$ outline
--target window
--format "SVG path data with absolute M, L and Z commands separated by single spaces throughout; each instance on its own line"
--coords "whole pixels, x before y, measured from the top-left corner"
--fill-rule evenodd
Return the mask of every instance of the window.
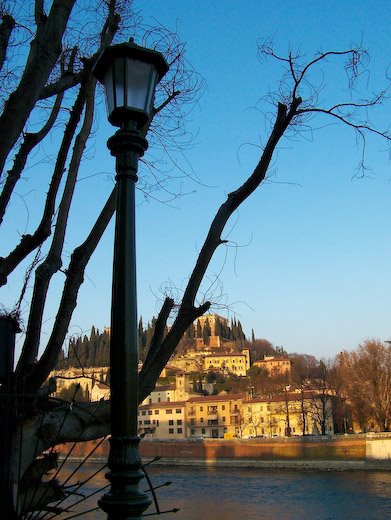
M 195 420 L 193 417 L 190 421 L 190 425 L 193 426 L 195 425 Z
M 182 428 L 177 428 L 177 432 L 178 434 L 182 434 Z
M 174 434 L 174 428 L 169 428 L 169 434 Z
M 156 420 L 156 424 L 158 428 L 159 425 L 159 420 Z
M 225 405 L 222 405 L 222 410 L 225 410 Z
M 203 406 L 200 406 L 200 410 L 202 413 L 203 409 Z
M 166 409 L 166 414 L 172 414 L 172 409 Z
M 156 416 L 157 415 L 159 414 L 159 410 L 155 410 L 154 412 Z
M 191 428 L 191 435 L 195 435 L 196 431 L 194 428 Z
M 182 424 L 182 420 L 177 420 L 177 425 L 181 426 Z
M 224 422 L 226 421 L 226 417 L 224 415 L 222 418 L 223 423 Z
M 150 422 L 152 421 L 148 420 L 144 420 L 144 425 L 150 425 Z
M 146 415 L 146 411 L 144 409 L 142 412 L 143 417 L 144 416 Z
M 162 402 L 161 401 L 161 398 L 159 396 L 158 398 L 158 403 Z
M 152 398 L 149 398 L 148 402 L 150 403 L 148 404 L 152 404 Z
M 152 410 L 148 410 L 148 415 L 152 415 Z
M 167 402 L 170 402 L 170 396 L 167 396 Z
M 175 411 L 176 414 L 180 414 L 182 410 L 179 408 L 178 407 Z
M 204 422 L 204 418 L 201 417 L 200 420 L 201 424 L 202 423 Z
M 170 426 L 174 425 L 174 421 L 173 420 L 169 420 L 169 424 Z
M 204 435 L 206 432 L 204 428 L 202 428 L 201 431 L 202 434 Z
M 142 425 L 142 420 L 137 421 L 139 422 L 139 425 Z

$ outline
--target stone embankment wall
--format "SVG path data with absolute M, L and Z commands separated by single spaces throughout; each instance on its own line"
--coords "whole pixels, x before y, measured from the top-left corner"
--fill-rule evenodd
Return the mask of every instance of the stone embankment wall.
M 391 469 L 391 433 L 371 434 L 336 436 L 317 436 L 263 439 L 205 439 L 183 440 L 143 440 L 140 445 L 143 459 L 149 459 L 158 456 L 162 459 L 157 463 L 169 465 L 181 465 L 253 467 L 272 469 L 336 469 L 340 470 L 359 469 Z M 70 459 L 79 460 L 94 450 L 89 460 L 106 460 L 110 443 L 106 440 L 100 444 L 96 441 L 78 444 L 72 452 Z M 61 455 L 66 455 L 66 445 L 61 450 Z

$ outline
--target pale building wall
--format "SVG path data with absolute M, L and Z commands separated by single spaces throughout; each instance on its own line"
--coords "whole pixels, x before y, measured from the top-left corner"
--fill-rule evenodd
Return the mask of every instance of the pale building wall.
M 199 395 L 192 391 L 192 386 L 190 382 L 188 374 L 178 374 L 174 384 L 167 386 L 156 386 L 154 390 L 143 400 L 142 405 L 179 401 L 186 401 L 189 397 Z
M 183 439 L 187 437 L 186 420 L 185 403 L 181 402 L 171 402 L 167 403 L 153 403 L 140 406 L 138 412 L 138 433 L 146 438 L 173 439 Z
M 105 400 L 109 400 L 110 398 L 110 387 L 106 384 L 99 383 L 95 383 L 92 387 L 91 394 L 90 393 L 91 399 L 91 401 L 98 401 L 102 399 Z
M 80 384 L 83 391 L 88 391 L 90 396 L 95 383 L 106 381 L 109 371 L 109 367 L 91 367 L 82 369 L 72 368 L 65 370 L 57 370 L 53 371 L 49 374 L 49 378 L 54 378 L 56 381 L 56 391 L 53 395 L 58 395 L 62 390 L 68 388 L 74 384 Z
M 391 461 L 391 436 L 389 432 L 384 432 L 380 433 L 366 433 L 366 460 L 374 460 Z

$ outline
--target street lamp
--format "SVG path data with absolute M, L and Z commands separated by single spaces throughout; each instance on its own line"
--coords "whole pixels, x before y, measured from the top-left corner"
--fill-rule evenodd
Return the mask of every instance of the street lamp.
M 135 232 L 135 184 L 137 180 L 138 160 L 144 153 L 148 145 L 140 130 L 149 120 L 152 113 L 155 87 L 168 70 L 168 66 L 161 53 L 138 46 L 132 41 L 103 49 L 92 71 L 94 75 L 105 87 L 108 116 L 110 123 L 121 128 L 106 142 L 110 152 L 116 159 L 117 197 L 112 292 L 110 356 L 111 434 L 108 464 L 110 470 L 106 476 L 111 484 L 110 491 L 100 499 L 99 505 L 107 514 L 109 520 L 125 520 L 129 518 L 140 518 L 151 502 L 146 494 L 139 490 L 138 484 L 143 477 L 139 447 L 140 439 L 137 435 L 138 419 L 138 353 Z

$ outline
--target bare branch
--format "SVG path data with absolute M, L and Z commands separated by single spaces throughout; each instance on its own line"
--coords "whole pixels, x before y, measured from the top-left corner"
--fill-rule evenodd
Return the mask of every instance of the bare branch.
M 8 173 L 3 189 L 0 195 L 0 226 L 3 220 L 5 212 L 16 184 L 20 178 L 30 153 L 46 136 L 52 128 L 58 116 L 64 94 L 59 94 L 56 99 L 49 117 L 44 125 L 39 132 L 25 134 L 24 139 L 16 156 L 14 162 L 12 169 Z
M 49 15 L 43 24 L 38 26 L 35 40 L 31 43 L 31 49 L 23 75 L 18 86 L 6 102 L 3 112 L 0 117 L 0 177 L 3 170 L 7 157 L 19 137 L 30 114 L 61 52 L 61 40 L 74 4 L 75 0 L 54 0 Z M 12 119 L 13 125 L 8 124 Z
M 195 306 L 196 297 L 207 269 L 216 250 L 224 241 L 221 236 L 227 222 L 234 212 L 254 191 L 260 185 L 264 179 L 274 151 L 280 139 L 296 114 L 297 109 L 301 102 L 301 98 L 295 100 L 289 110 L 284 104 L 279 105 L 275 123 L 270 137 L 263 151 L 260 161 L 250 177 L 234 192 L 230 193 L 225 203 L 221 205 L 212 222 L 207 236 L 199 254 L 196 264 L 190 277 L 175 320 L 167 335 L 160 346 L 151 353 L 151 359 L 148 355 L 140 375 L 140 391 L 141 397 L 146 397 L 154 387 L 157 379 L 189 325 L 210 308 L 210 302 L 206 302 L 199 307 Z M 166 314 L 166 301 L 162 310 Z
M 4 63 L 6 59 L 6 55 L 8 47 L 9 40 L 13 29 L 15 25 L 15 21 L 12 16 L 5 14 L 2 18 L 2 22 L 0 25 L 0 72 L 2 69 Z
M 55 364 L 64 341 L 67 332 L 74 308 L 76 307 L 78 291 L 84 280 L 84 271 L 103 234 L 115 211 L 116 191 L 114 188 L 104 207 L 92 229 L 84 243 L 74 250 L 69 266 L 66 272 L 66 279 L 59 308 L 53 329 L 47 345 L 43 354 L 34 369 L 33 373 L 28 381 L 28 385 L 31 386 L 31 391 L 36 391 L 44 382 Z
M 85 88 L 86 106 L 83 125 L 76 139 L 65 186 L 60 205 L 52 243 L 45 261 L 36 269 L 36 275 L 25 340 L 18 365 L 18 371 L 28 371 L 37 359 L 40 339 L 43 315 L 47 294 L 52 277 L 62 266 L 61 259 L 70 206 L 72 200 L 82 155 L 91 130 L 93 116 L 95 81 L 90 77 Z
M 358 123 L 346 116 L 334 112 L 334 110 L 339 107 L 344 105 L 336 105 L 330 109 L 314 108 L 310 108 L 306 109 L 298 110 L 298 114 L 313 113 L 318 113 L 327 115 L 332 117 L 338 120 L 348 126 L 362 133 L 365 131 L 381 137 L 387 141 L 391 141 L 391 134 L 386 131 L 381 131 L 370 125 L 371 124 Z M 359 105 L 357 105 L 350 104 L 351 106 L 361 106 Z M 362 106 L 366 106 L 366 105 L 360 105 Z M 347 107 L 349 104 L 346 104 Z
M 35 22 L 38 28 L 44 21 L 45 21 L 47 17 L 44 13 L 44 1 L 42 0 L 35 0 L 34 13 Z
M 36 230 L 32 235 L 24 235 L 20 242 L 12 252 L 6 258 L 0 258 L 0 285 L 5 285 L 8 276 L 23 259 L 32 251 L 46 240 L 50 236 L 52 219 L 54 214 L 56 197 L 65 168 L 66 161 L 75 131 L 79 122 L 84 106 L 86 94 L 86 81 L 81 88 L 77 99 L 71 113 L 63 138 L 57 158 L 52 178 L 46 199 L 45 207 L 43 213 L 41 221 Z
M 76 73 L 70 73 L 68 72 L 57 81 L 46 86 L 42 90 L 39 97 L 40 100 L 45 99 L 57 94 L 62 93 L 70 88 L 75 86 L 80 83 L 84 74 L 83 70 Z

